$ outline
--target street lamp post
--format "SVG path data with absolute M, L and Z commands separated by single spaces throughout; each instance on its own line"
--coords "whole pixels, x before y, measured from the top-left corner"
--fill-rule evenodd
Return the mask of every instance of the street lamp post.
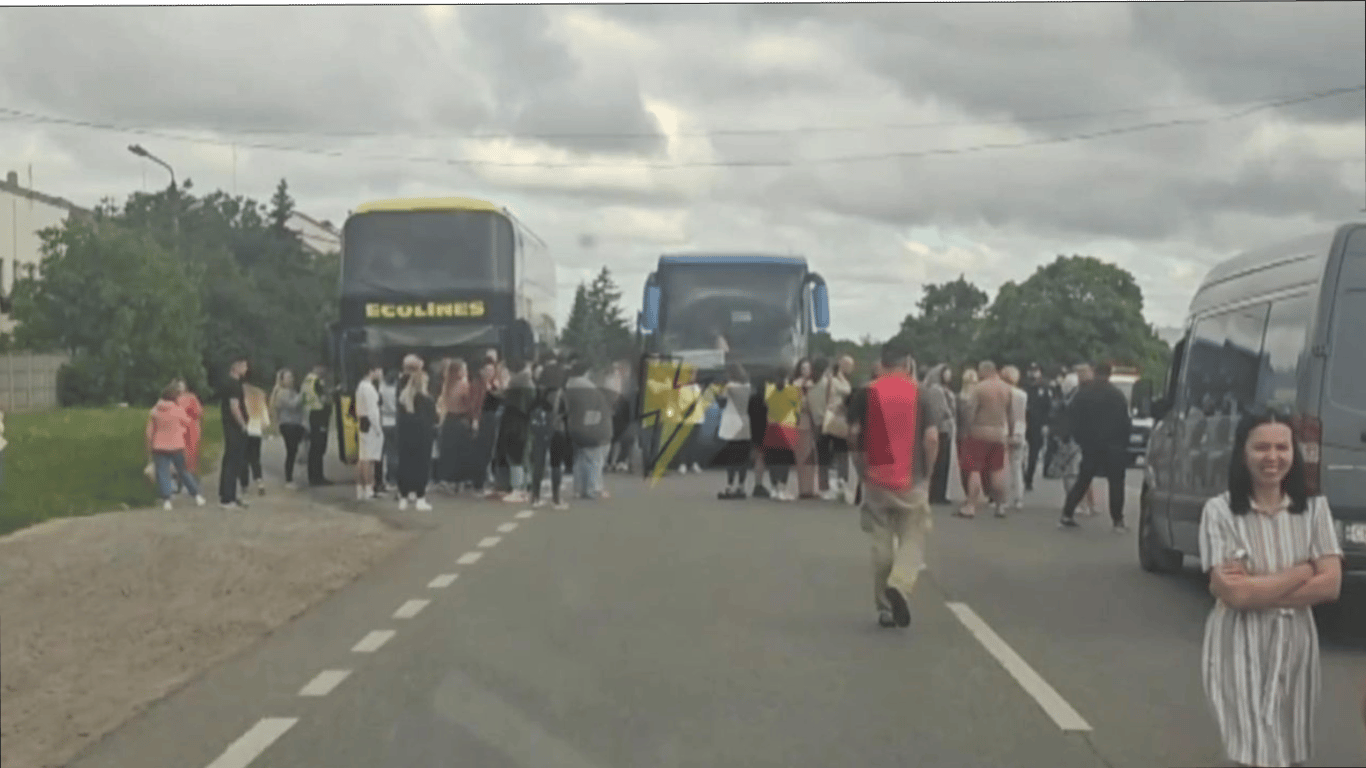
M 171 165 L 153 154 L 139 144 L 128 145 L 128 150 L 135 155 L 153 162 L 161 166 L 168 171 L 171 181 L 172 205 L 173 231 L 177 246 L 179 242 L 178 187 L 174 170 Z

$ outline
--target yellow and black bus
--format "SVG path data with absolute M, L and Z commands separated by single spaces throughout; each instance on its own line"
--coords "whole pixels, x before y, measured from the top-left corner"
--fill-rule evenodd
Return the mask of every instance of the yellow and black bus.
M 469 197 L 378 200 L 361 205 L 349 215 L 342 232 L 340 319 L 330 328 L 329 343 L 335 381 L 341 386 L 336 411 L 339 453 L 349 464 L 356 456 L 355 425 L 348 413 L 353 391 L 370 360 L 395 369 L 409 352 L 422 356 L 432 371 L 443 357 L 461 357 L 475 364 L 488 348 L 505 355 L 533 356 L 539 343 L 555 335 L 556 269 L 546 244 L 505 208 Z

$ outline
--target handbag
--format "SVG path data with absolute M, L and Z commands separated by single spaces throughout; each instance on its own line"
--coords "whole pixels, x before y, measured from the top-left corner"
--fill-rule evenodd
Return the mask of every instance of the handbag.
M 739 440 L 745 426 L 745 419 L 733 401 L 728 401 L 722 410 L 717 432 L 719 439 L 729 442 Z

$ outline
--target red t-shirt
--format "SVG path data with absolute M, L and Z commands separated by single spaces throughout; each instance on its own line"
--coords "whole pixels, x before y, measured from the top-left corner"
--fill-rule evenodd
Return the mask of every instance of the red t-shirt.
M 917 433 L 918 385 L 906 374 L 894 373 L 885 375 L 869 385 L 863 444 L 866 462 L 865 481 L 882 488 L 899 492 L 908 490 L 912 484 L 912 472 Z

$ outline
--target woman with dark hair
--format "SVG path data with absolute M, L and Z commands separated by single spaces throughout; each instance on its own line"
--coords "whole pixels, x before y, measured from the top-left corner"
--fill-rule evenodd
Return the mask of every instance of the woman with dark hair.
M 1210 576 L 1210 591 L 1218 599 L 1206 622 L 1202 654 L 1202 681 L 1221 731 L 1229 759 L 1248 766 L 1285 766 L 1301 764 L 1309 760 L 1320 681 L 1318 638 L 1311 607 L 1336 600 L 1340 591 L 1342 553 L 1326 498 L 1308 495 L 1304 467 L 1293 429 L 1285 417 L 1270 413 L 1246 416 L 1237 428 L 1228 473 L 1228 491 L 1206 502 L 1200 525 L 1201 566 Z
M 406 381 L 398 397 L 397 432 L 399 447 L 398 485 L 400 510 L 406 510 L 411 502 L 419 510 L 429 512 L 432 508 L 425 496 L 432 472 L 431 455 L 438 425 L 435 399 L 429 394 L 429 377 L 421 361 L 410 369 L 405 358 Z

